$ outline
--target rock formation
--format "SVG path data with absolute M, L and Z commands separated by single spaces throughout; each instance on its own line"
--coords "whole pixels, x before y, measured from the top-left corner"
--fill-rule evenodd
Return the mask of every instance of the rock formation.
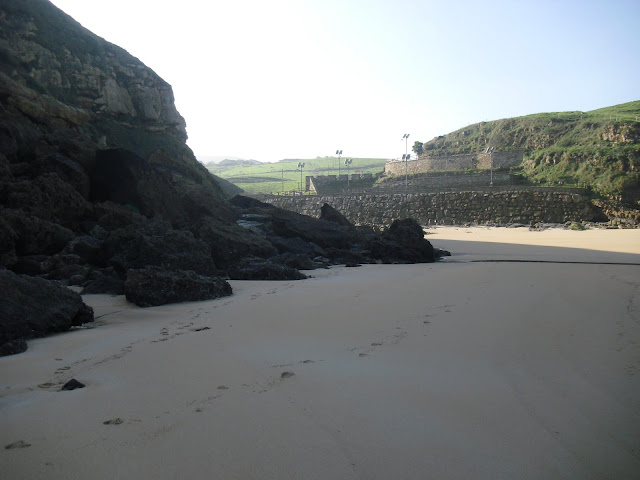
M 23 352 L 27 347 L 25 339 L 41 337 L 51 333 L 67 331 L 72 327 L 93 321 L 93 309 L 85 304 L 79 294 L 57 284 L 43 279 L 26 276 L 21 276 L 7 270 L 0 270 L 0 289 L 2 293 L 2 301 L 0 301 L 0 356 Z

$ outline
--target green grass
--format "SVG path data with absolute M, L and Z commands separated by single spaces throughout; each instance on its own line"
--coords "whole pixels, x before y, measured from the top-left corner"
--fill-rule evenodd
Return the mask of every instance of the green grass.
M 208 170 L 243 189 L 248 194 L 266 194 L 291 191 L 299 191 L 301 178 L 298 163 L 303 161 L 305 165 L 302 170 L 302 181 L 304 190 L 305 177 L 311 175 L 316 176 L 346 174 L 347 170 L 344 164 L 344 156 L 338 163 L 338 157 L 323 157 L 325 158 L 283 160 L 276 163 L 264 163 L 257 165 L 229 166 L 221 166 L 214 164 L 207 165 Z M 353 158 L 348 170 L 349 174 L 358 173 L 370 173 L 375 174 L 383 171 L 386 159 Z
M 640 189 L 640 100 L 587 112 L 559 112 L 543 113 L 476 124 L 436 138 L 424 144 L 425 151 L 431 155 L 448 155 L 483 151 L 490 145 L 499 150 L 519 149 L 524 151 L 523 176 L 538 184 L 588 186 L 598 193 L 606 195 L 615 195 Z

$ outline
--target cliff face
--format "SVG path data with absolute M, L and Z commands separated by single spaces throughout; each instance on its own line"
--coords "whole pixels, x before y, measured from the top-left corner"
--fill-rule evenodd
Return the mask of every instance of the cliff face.
M 0 4 L 0 51 L 2 96 L 10 100 L 4 105 L 9 111 L 24 115 L 36 123 L 56 128 L 72 127 L 87 135 L 96 134 L 88 126 L 100 119 L 108 119 L 128 127 L 142 128 L 149 132 L 170 135 L 183 143 L 186 139 L 185 121 L 176 110 L 171 87 L 151 70 L 124 50 L 105 41 L 87 30 L 47 1 L 41 0 L 24 0 L 13 2 L 3 0 Z M 100 136 L 91 140 L 102 146 L 118 145 L 119 139 Z
M 0 265 L 22 273 L 49 274 L 42 258 L 33 256 L 59 254 L 75 237 L 88 236 L 100 246 L 117 229 L 137 224 L 144 232 L 149 219 L 161 219 L 164 231 L 173 229 L 188 232 L 197 247 L 207 249 L 216 264 L 225 264 L 255 249 L 253 245 L 261 245 L 234 223 L 240 213 L 230 203 L 213 176 L 196 159 L 186 144 L 185 121 L 176 110 L 171 87 L 150 69 L 124 50 L 91 33 L 46 0 L 0 0 Z M 120 246 L 103 252 L 98 268 L 113 267 L 109 255 L 118 255 Z M 82 258 L 92 266 L 95 262 Z
M 209 215 L 227 220 L 231 217 L 221 189 L 204 167 L 198 163 L 186 143 L 185 121 L 176 110 L 171 86 L 129 53 L 91 33 L 46 0 L 0 1 L 0 177 L 6 181 L 34 180 L 53 170 L 59 176 L 66 170 L 66 179 L 85 200 L 113 201 L 133 208 L 148 215 L 161 214 L 174 223 L 184 225 L 195 200 Z M 123 181 L 133 185 L 135 194 L 123 199 L 111 194 L 111 190 L 120 188 Z M 96 178 L 95 172 L 102 174 L 107 169 L 113 185 Z M 102 183 L 98 189 L 94 188 L 96 180 Z M 174 188 L 166 188 L 167 181 Z

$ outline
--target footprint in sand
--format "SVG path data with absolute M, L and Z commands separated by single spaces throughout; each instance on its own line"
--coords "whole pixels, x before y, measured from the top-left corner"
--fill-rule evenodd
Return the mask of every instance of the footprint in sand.
M 103 424 L 108 425 L 118 425 L 123 423 L 124 421 L 120 418 L 118 417 L 116 418 L 104 421 Z
M 22 440 L 20 440 L 5 446 L 4 448 L 8 450 L 10 449 L 25 448 L 29 447 L 32 445 Z

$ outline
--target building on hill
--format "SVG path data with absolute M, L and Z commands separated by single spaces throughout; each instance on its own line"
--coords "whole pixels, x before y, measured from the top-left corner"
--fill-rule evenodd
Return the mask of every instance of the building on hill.
M 386 162 L 385 167 L 385 174 L 389 176 L 396 176 L 408 174 L 428 173 L 430 171 L 460 171 L 474 169 L 484 170 L 508 168 L 522 164 L 524 154 L 522 150 L 511 150 L 507 151 L 495 151 L 491 154 L 484 152 L 454 155 L 443 155 L 433 156 L 426 153 L 421 155 L 416 159 L 403 160 L 401 159 L 393 159 Z

